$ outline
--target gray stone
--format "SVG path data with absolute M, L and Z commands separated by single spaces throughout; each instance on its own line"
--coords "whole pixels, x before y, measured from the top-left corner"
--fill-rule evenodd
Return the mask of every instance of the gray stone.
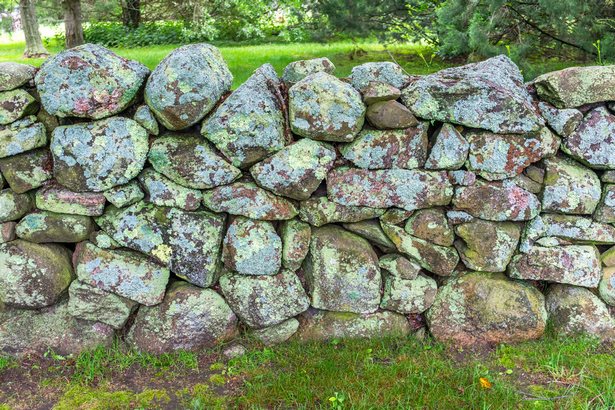
M 0 91 L 6 91 L 15 89 L 33 80 L 35 74 L 37 69 L 34 67 L 29 65 L 12 62 L 0 62 Z
M 386 276 L 384 283 L 384 290 L 380 307 L 384 309 L 393 311 L 404 314 L 420 314 L 427 310 L 433 303 L 435 299 L 437 290 L 437 285 L 435 280 L 423 274 L 419 274 L 416 278 L 411 280 L 405 279 L 395 276 Z
M 279 344 L 286 341 L 296 333 L 299 327 L 299 321 L 293 317 L 278 324 L 260 329 L 256 329 L 251 332 L 252 335 L 262 343 L 268 346 Z
M 23 193 L 39 187 L 45 182 L 52 178 L 52 171 L 53 165 L 52 158 L 48 149 L 41 148 L 21 154 L 0 159 L 0 170 L 12 190 L 18 193 Z
M 567 137 L 576 129 L 583 119 L 583 115 L 578 109 L 558 109 L 544 102 L 539 102 L 538 106 L 548 125 L 560 136 Z
M 279 233 L 282 243 L 282 266 L 287 269 L 294 271 L 299 269 L 309 250 L 309 246 L 311 238 L 311 228 L 308 223 L 295 219 L 280 222 Z
M 394 244 L 386 235 L 382 229 L 378 219 L 371 219 L 352 223 L 344 223 L 343 226 L 346 230 L 357 234 L 366 239 L 372 244 L 377 246 L 382 249 L 389 251 L 396 249 Z
M 199 208 L 201 203 L 202 196 L 201 191 L 184 187 L 174 182 L 151 168 L 145 168 L 139 175 L 138 179 L 146 194 L 145 200 L 159 206 L 176 207 L 188 211 L 193 211 Z
M 402 68 L 397 64 L 393 62 L 369 62 L 353 67 L 352 69 L 350 77 L 352 84 L 356 89 L 361 90 L 368 86 L 370 82 L 376 81 L 390 85 L 399 89 L 403 88 L 409 80 L 409 76 L 405 74 Z
M 135 309 L 138 305 L 137 303 L 125 298 L 84 283 L 78 280 L 74 280 L 69 287 L 69 293 L 68 310 L 70 315 L 78 319 L 100 322 L 108 325 L 116 329 L 122 329 Z
M 37 208 L 53 212 L 89 216 L 98 216 L 103 214 L 105 208 L 106 198 L 102 193 L 86 192 L 80 193 L 71 191 L 57 184 L 51 184 L 43 187 L 36 191 L 35 199 Z
M 379 258 L 379 267 L 390 275 L 398 277 L 402 279 L 411 280 L 416 279 L 422 267 L 418 263 L 399 254 L 386 254 Z
M 595 210 L 594 217 L 595 220 L 606 223 L 615 223 L 615 184 L 608 184 L 604 186 L 602 196 L 600 202 Z
M 16 121 L 27 115 L 34 114 L 37 110 L 38 104 L 34 97 L 21 88 L 16 90 L 0 92 L 0 125 L 6 125 Z
M 401 96 L 401 91 L 397 88 L 390 85 L 386 83 L 375 81 L 370 81 L 367 86 L 362 89 L 361 91 L 365 104 L 370 105 L 379 102 L 383 101 L 396 100 Z
M 134 120 L 145 129 L 147 130 L 149 134 L 155 135 L 159 135 L 159 128 L 158 123 L 155 118 L 151 111 L 147 105 L 140 105 L 137 109 L 133 117 Z
M 146 196 L 136 180 L 132 180 L 126 184 L 114 187 L 104 192 L 104 197 L 113 205 L 119 208 L 126 207 L 140 201 Z
M 407 221 L 405 225 L 405 231 L 409 234 L 421 239 L 429 241 L 442 246 L 452 246 L 454 239 L 454 233 L 447 220 L 444 210 L 439 208 L 431 208 L 429 209 L 417 210 Z
M 594 169 L 615 169 L 615 115 L 609 112 L 606 107 L 600 106 L 588 112 L 574 132 L 573 132 L 565 139 L 561 149 L 581 162 Z
M 318 227 L 326 224 L 337 223 L 350 223 L 357 222 L 378 217 L 384 214 L 385 209 L 379 208 L 374 208 L 359 206 L 350 206 L 342 205 L 332 201 L 327 196 L 317 197 L 301 202 L 300 207 L 299 216 L 301 220 L 309 223 L 310 225 Z
M 370 125 L 377 129 L 385 130 L 390 129 L 403 129 L 415 126 L 420 123 L 410 110 L 400 103 L 393 100 L 385 101 L 373 103 L 367 108 L 366 117 Z
M 306 60 L 295 61 L 288 64 L 283 71 L 282 79 L 289 87 L 300 81 L 309 75 L 319 72 L 324 72 L 331 75 L 335 70 L 335 65 L 326 57 L 324 58 L 317 58 Z
M 16 236 L 31 242 L 38 243 L 56 242 L 59 243 L 76 243 L 86 240 L 95 229 L 95 225 L 91 217 L 80 215 L 62 214 L 45 211 L 35 211 L 25 216 L 16 226 Z
M 607 304 L 611 306 L 615 306 L 615 267 L 611 266 L 612 267 L 603 267 L 603 274 L 598 287 L 599 294 L 602 300 Z
M 464 164 L 467 158 L 469 149 L 469 144 L 456 127 L 450 124 L 444 123 L 434 134 L 430 153 L 425 165 L 425 169 L 450 169 L 452 170 L 461 168 Z
M 0 124 L 0 158 L 16 155 L 27 151 L 45 146 L 47 143 L 47 135 L 43 124 L 35 121 L 35 117 L 31 116 L 4 126 Z
M 21 194 L 16 193 L 10 189 L 5 189 L 0 192 L 0 223 L 11 221 L 16 221 L 20 219 L 34 207 L 34 202 L 31 195 L 27 193 Z

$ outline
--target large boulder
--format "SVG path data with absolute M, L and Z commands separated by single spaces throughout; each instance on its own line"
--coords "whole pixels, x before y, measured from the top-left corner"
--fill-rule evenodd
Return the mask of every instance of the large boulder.
M 34 204 L 32 197 L 29 193 L 18 194 L 10 189 L 5 189 L 0 192 L 0 223 L 19 220 L 21 218 L 33 208 Z
M 544 124 L 544 120 L 539 116 L 525 87 L 523 77 L 517 66 L 507 57 L 501 55 L 481 62 L 442 70 L 434 74 L 423 76 L 410 83 L 402 92 L 402 102 L 417 116 L 424 119 L 460 124 L 468 127 L 485 129 L 497 133 L 507 133 L 522 134 L 538 131 Z
M 60 297 L 67 289 L 73 278 L 73 270 L 71 262 L 71 254 L 68 249 L 56 244 L 37 244 L 18 239 L 11 242 L 0 244 L 0 302 L 12 307 L 36 309 L 52 305 L 57 302 Z
M 212 347 L 218 344 L 231 339 L 237 332 L 237 318 L 229 306 L 221 296 L 211 289 L 202 289 L 182 281 L 178 281 L 171 285 L 162 303 L 151 307 L 141 307 L 127 335 L 126 340 L 128 344 L 141 351 L 156 354 L 168 353 L 179 350 L 189 350 L 194 351 Z
M 106 200 L 105 196 L 101 193 L 87 192 L 73 192 L 57 184 L 49 184 L 36 191 L 35 199 L 37 208 L 48 211 L 60 213 L 90 216 L 101 216 L 104 211 Z
M 62 214 L 45 211 L 38 211 L 27 214 L 16 226 L 16 233 L 17 237 L 31 242 L 40 243 L 54 242 L 61 243 L 74 243 L 86 240 L 95 229 L 95 225 L 91 217 L 80 215 Z
M 40 148 L 17 155 L 0 159 L 0 170 L 12 190 L 17 193 L 23 193 L 39 187 L 46 181 L 52 178 L 52 172 L 53 164 L 51 155 L 48 149 L 44 148 Z
M 234 166 L 245 168 L 280 150 L 288 143 L 285 126 L 285 105 L 281 92 L 281 82 L 272 66 L 267 64 L 257 69 L 252 76 L 235 91 L 209 116 L 204 121 L 201 130 L 201 134 L 215 145 Z
M 43 106 L 48 113 L 60 117 L 78 117 L 99 119 L 113 115 L 124 110 L 135 98 L 150 70 L 140 63 L 126 59 L 101 46 L 92 44 L 86 44 L 63 51 L 45 61 L 35 78 L 37 88 Z
M 47 136 L 45 128 L 43 124 L 39 122 L 35 122 L 36 118 L 33 116 L 29 116 L 23 119 L 4 126 L 0 124 L 0 158 L 16 155 L 33 149 L 42 147 L 47 144 Z
M 376 311 L 380 303 L 381 274 L 378 265 L 378 257 L 367 240 L 334 225 L 327 225 L 313 230 L 309 253 L 304 263 L 304 268 L 311 297 L 311 305 L 316 308 L 341 312 L 368 313 Z
M 120 209 L 109 206 L 104 215 L 95 219 L 99 226 L 121 245 L 144 253 L 170 269 L 175 274 L 198 286 L 207 287 L 213 285 L 216 280 L 225 220 L 225 215 L 217 215 L 206 211 L 188 212 L 176 208 L 160 207 L 142 202 L 139 202 L 129 207 Z
M 137 307 L 138 303 L 110 292 L 105 291 L 95 286 L 89 285 L 78 280 L 74 280 L 69 287 L 69 295 L 68 308 L 70 315 L 78 319 L 100 322 L 108 325 L 116 329 L 122 329 L 128 320 L 130 316 Z
M 332 201 L 326 196 L 312 198 L 306 201 L 302 201 L 300 205 L 299 216 L 301 220 L 309 223 L 310 225 L 318 227 L 326 224 L 335 223 L 353 223 L 378 217 L 384 214 L 387 209 L 358 206 L 350 206 L 342 205 Z
M 215 47 L 208 44 L 190 44 L 175 49 L 162 60 L 154 70 L 148 79 L 145 89 L 145 101 L 161 124 L 171 130 L 180 130 L 195 124 L 211 111 L 222 95 L 230 89 L 233 78 L 219 50 Z
M 115 117 L 99 121 L 58 127 L 53 132 L 50 147 L 54 161 L 54 175 L 58 182 L 71 190 L 80 192 L 85 191 L 100 192 L 115 186 L 125 184 L 138 175 L 142 169 L 147 158 L 149 148 L 147 131 L 133 120 L 122 117 Z
M 26 91 L 22 89 L 19 89 L 10 91 L 0 92 L 0 125 L 6 125 L 18 120 L 27 115 L 33 114 L 37 111 L 38 105 L 34 97 Z
M 0 91 L 6 91 L 15 89 L 27 83 L 33 79 L 37 69 L 34 67 L 29 65 L 12 62 L 0 62 Z
M 425 315 L 432 335 L 438 340 L 462 346 L 472 346 L 478 344 L 514 343 L 540 338 L 545 330 L 547 318 L 543 296 L 540 291 L 526 283 L 510 280 L 500 273 L 494 274 L 473 272 L 451 280 L 439 289 L 434 303 Z
M 600 106 L 588 112 L 585 116 L 580 124 L 564 141 L 562 149 L 581 162 L 594 169 L 615 169 L 615 115 L 609 112 L 606 107 Z
M 297 275 L 290 270 L 282 270 L 279 274 L 272 276 L 250 276 L 229 273 L 220 278 L 220 287 L 228 303 L 240 319 L 248 326 L 254 328 L 261 328 L 276 325 L 305 311 L 309 306 L 309 300 Z
M 352 141 L 363 126 L 366 109 L 359 92 L 350 85 L 324 72 L 320 72 L 307 76 L 289 89 L 289 120 L 292 131 L 298 135 L 317 140 L 347 142 Z

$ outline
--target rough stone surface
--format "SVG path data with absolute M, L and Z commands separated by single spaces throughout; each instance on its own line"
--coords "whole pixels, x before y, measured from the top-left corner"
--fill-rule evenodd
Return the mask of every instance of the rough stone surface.
M 594 219 L 601 222 L 610 223 L 615 223 L 615 184 L 609 184 L 604 186 L 603 191 L 602 197 L 600 202 L 596 208 L 594 215 Z
M 71 191 L 57 184 L 50 184 L 36 191 L 35 199 L 37 208 L 48 211 L 60 213 L 90 216 L 98 216 L 103 214 L 106 200 L 104 195 L 100 193 L 86 192 L 80 193 Z
M 601 299 L 608 305 L 615 306 L 615 267 L 603 267 L 603 274 L 598 287 L 599 294 Z
M 37 110 L 37 103 L 34 97 L 26 91 L 22 89 L 15 90 L 0 92 L 0 125 L 6 125 L 18 120 L 23 117 L 35 113 Z
M 615 169 L 615 115 L 609 112 L 606 107 L 600 106 L 588 112 L 585 116 L 580 124 L 564 141 L 562 149 L 581 162 L 592 168 L 599 169 Z
M 137 306 L 138 304 L 133 301 L 103 290 L 97 287 L 86 284 L 78 280 L 74 280 L 69 287 L 69 293 L 68 310 L 70 315 L 78 319 L 86 320 L 104 323 L 116 329 L 122 329 Z
M 407 221 L 405 225 L 405 231 L 409 234 L 421 239 L 429 241 L 442 246 L 452 246 L 454 239 L 454 233 L 447 220 L 444 210 L 439 208 L 417 210 Z
M 14 192 L 19 193 L 23 193 L 39 187 L 46 181 L 52 178 L 52 169 L 53 167 L 52 158 L 48 149 L 42 148 L 6 158 L 0 159 L 0 169 L 6 181 Z
M 145 89 L 145 101 L 160 123 L 170 130 L 180 130 L 195 124 L 211 111 L 222 95 L 230 89 L 233 78 L 219 50 L 215 47 L 208 44 L 190 44 L 175 49 L 161 61 L 149 77 Z
M 275 325 L 260 329 L 256 329 L 251 332 L 252 335 L 262 343 L 268 346 L 279 344 L 285 342 L 295 334 L 299 327 L 299 320 L 292 318 Z
M 380 306 L 384 309 L 393 311 L 404 314 L 420 314 L 427 310 L 434 302 L 437 290 L 437 285 L 435 280 L 423 274 L 419 274 L 415 279 L 410 280 L 391 275 L 386 277 L 384 283 L 384 290 Z
M 33 80 L 36 70 L 33 66 L 11 62 L 0 62 L 0 91 L 6 91 L 15 89 Z
M 456 345 L 471 346 L 478 344 L 492 344 L 521 342 L 541 338 L 546 326 L 547 314 L 544 305 L 544 297 L 538 290 L 525 283 L 510 280 L 500 273 L 493 274 L 473 272 L 451 280 L 438 290 L 434 303 L 426 314 L 427 323 L 432 334 L 437 340 L 448 342 Z
M 389 100 L 390 101 L 385 101 L 373 103 L 367 108 L 366 117 L 370 125 L 377 129 L 385 130 L 392 129 L 403 129 L 415 126 L 419 124 L 419 122 L 409 109 L 397 101 Z
M 138 179 L 145 192 L 146 201 L 154 204 L 160 206 L 176 207 L 188 211 L 193 211 L 199 208 L 201 203 L 202 196 L 201 191 L 184 187 L 174 182 L 151 168 L 147 168 L 140 173 Z
M 333 74 L 335 70 L 334 64 L 327 58 L 314 58 L 314 59 L 294 61 L 288 64 L 283 71 L 282 79 L 289 87 L 300 81 L 309 75 L 319 72 L 324 72 L 328 74 Z
M 366 87 L 361 90 L 365 104 L 370 105 L 379 102 L 383 101 L 396 100 L 401 96 L 401 91 L 397 88 L 390 85 L 386 83 L 375 81 L 370 81 Z
M 308 223 L 295 219 L 285 221 L 281 222 L 279 229 L 279 234 L 282 241 L 282 266 L 287 269 L 294 271 L 300 268 L 309 250 L 309 246 L 311 239 L 311 228 Z
M 132 180 L 126 184 L 114 187 L 104 192 L 104 197 L 113 205 L 119 208 L 129 206 L 141 200 L 146 196 L 136 180 Z
M 379 267 L 390 275 L 398 277 L 402 279 L 411 280 L 416 279 L 422 267 L 418 263 L 399 254 L 386 254 L 379 258 Z
M 469 150 L 469 145 L 467 141 L 455 126 L 448 124 L 443 124 L 434 134 L 433 140 L 431 147 L 430 153 L 425 165 L 425 169 L 449 169 L 453 170 L 461 168 L 464 164 L 467 158 Z
M 40 243 L 54 242 L 59 243 L 74 243 L 86 240 L 94 230 L 95 226 L 91 217 L 80 215 L 62 214 L 45 211 L 37 211 L 28 214 L 16 225 L 16 233 L 17 237 L 31 242 Z
M 31 116 L 4 126 L 0 124 L 0 158 L 16 155 L 33 149 L 43 147 L 47 142 L 47 137 L 44 125 L 35 121 L 35 117 Z
M 371 219 L 352 223 L 344 223 L 343 226 L 348 231 L 355 233 L 364 238 L 374 245 L 386 251 L 391 251 L 395 250 L 395 245 L 386 235 L 382 229 L 378 219 Z
M 539 102 L 538 106 L 543 117 L 551 128 L 560 136 L 567 137 L 576 129 L 583 119 L 583 115 L 581 111 L 572 108 L 566 109 L 558 109 L 544 102 Z
M 3 222 L 5 223 L 0 223 L 0 243 L 4 243 L 12 241 L 16 238 L 15 228 L 17 223 L 13 222 Z
M 100 119 L 123 111 L 135 98 L 149 72 L 145 66 L 135 61 L 128 60 L 99 45 L 86 44 L 71 49 L 65 50 L 46 60 L 38 72 L 35 79 L 42 104 L 49 114 L 61 117 L 78 117 Z
M 299 216 L 301 220 L 307 222 L 311 225 L 317 227 L 333 223 L 350 223 L 357 222 L 378 217 L 384 214 L 385 209 L 359 206 L 350 206 L 342 205 L 332 201 L 328 197 L 324 196 L 309 199 L 301 202 L 300 207 Z
M 147 105 L 140 105 L 137 109 L 134 115 L 133 119 L 140 125 L 147 130 L 149 134 L 155 135 L 159 135 L 159 126 L 153 114 Z
M 21 194 L 16 193 L 10 189 L 5 189 L 0 192 L 0 223 L 19 220 L 21 218 L 33 208 L 34 204 L 31 195 L 27 193 Z
M 352 84 L 356 89 L 361 90 L 368 86 L 370 82 L 376 81 L 390 85 L 399 89 L 403 88 L 408 81 L 409 77 L 398 64 L 391 62 L 368 62 L 352 68 L 350 79 Z

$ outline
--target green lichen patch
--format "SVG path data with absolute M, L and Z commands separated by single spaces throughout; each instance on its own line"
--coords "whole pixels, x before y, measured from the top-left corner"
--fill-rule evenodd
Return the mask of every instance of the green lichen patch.
M 0 170 L 12 190 L 18 193 L 23 193 L 39 187 L 46 181 L 52 178 L 52 169 L 53 165 L 51 155 L 48 149 L 41 148 L 21 154 L 0 159 Z
M 34 114 L 37 110 L 38 104 L 35 98 L 26 91 L 22 89 L 16 89 L 16 90 L 0 92 L 0 125 L 6 125 L 18 120 L 27 115 Z
M 126 184 L 117 186 L 116 186 L 104 192 L 104 197 L 113 205 L 119 208 L 126 207 L 142 200 L 145 195 L 140 186 L 136 180 L 132 180 Z
M 282 243 L 282 266 L 292 271 L 299 269 L 309 250 L 309 246 L 311 238 L 311 228 L 308 223 L 295 219 L 280 222 L 279 233 Z
M 35 116 L 30 116 L 7 125 L 0 125 L 0 158 L 16 155 L 33 149 L 42 147 L 47 144 L 47 135 L 44 125 L 36 120 Z
M 91 217 L 80 215 L 62 214 L 45 211 L 37 211 L 28 214 L 16 225 L 16 233 L 17 237 L 31 242 L 40 243 L 56 242 L 57 243 L 77 243 L 88 239 L 90 235 L 95 229 L 95 225 Z
M 145 168 L 139 175 L 138 179 L 146 193 L 145 200 L 159 206 L 176 207 L 188 211 L 193 211 L 199 208 L 201 203 L 201 191 L 184 187 L 174 182 L 151 168 Z
M 335 66 L 328 58 L 324 57 L 325 58 L 317 58 L 306 60 L 300 60 L 289 63 L 284 69 L 282 79 L 286 84 L 289 87 L 300 81 L 309 75 L 319 72 L 324 72 L 329 74 L 333 74 L 335 70 Z
M 28 193 L 18 194 L 10 189 L 5 189 L 0 192 L 0 222 L 15 221 L 19 220 L 22 217 L 34 207 L 34 202 L 32 196 Z
M 70 315 L 78 319 L 93 321 L 106 324 L 116 329 L 122 329 L 132 313 L 137 308 L 138 303 L 125 298 L 84 283 L 79 280 L 74 280 L 69 287 L 69 293 L 68 310 Z
M 106 200 L 103 194 L 91 192 L 85 192 L 81 193 L 71 191 L 58 184 L 49 184 L 36 191 L 35 199 L 37 208 L 53 212 L 89 216 L 98 216 L 103 214 Z
M 387 209 L 377 208 L 373 208 L 361 206 L 350 206 L 342 205 L 332 201 L 327 196 L 316 197 L 300 203 L 300 207 L 299 216 L 301 220 L 306 222 L 313 226 L 317 227 L 332 223 L 350 223 L 357 222 L 378 217 L 384 214 Z
M 420 314 L 427 310 L 433 303 L 435 299 L 437 290 L 437 285 L 435 280 L 423 274 L 419 274 L 416 278 L 410 280 L 401 278 L 398 276 L 388 275 L 384 281 L 384 290 L 380 307 L 384 309 L 394 311 L 403 314 Z

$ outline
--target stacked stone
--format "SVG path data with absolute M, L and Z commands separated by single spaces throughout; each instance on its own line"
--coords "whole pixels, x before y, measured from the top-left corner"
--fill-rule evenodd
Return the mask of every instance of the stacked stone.
M 329 59 L 291 62 L 280 79 L 271 65 L 264 65 L 231 94 L 232 76 L 218 49 L 203 43 L 177 48 L 151 72 L 139 63 L 125 59 L 100 46 L 87 45 L 64 51 L 44 63 L 40 70 L 13 63 L 0 64 L 0 246 L 0 352 L 17 356 L 50 348 L 64 355 L 111 342 L 115 335 L 136 349 L 156 353 L 207 348 L 235 337 L 242 329 L 268 345 L 285 341 L 410 334 L 425 324 L 436 339 L 465 344 L 511 342 L 540 338 L 550 317 L 556 331 L 566 334 L 587 333 L 606 340 L 615 338 L 615 322 L 609 307 L 615 305 L 615 246 L 615 194 L 615 116 L 607 104 L 614 99 L 615 70 L 608 67 L 575 68 L 551 73 L 525 85 L 517 67 L 504 56 L 422 77 L 410 77 L 395 63 L 367 63 L 354 68 L 349 79 L 339 80 Z

